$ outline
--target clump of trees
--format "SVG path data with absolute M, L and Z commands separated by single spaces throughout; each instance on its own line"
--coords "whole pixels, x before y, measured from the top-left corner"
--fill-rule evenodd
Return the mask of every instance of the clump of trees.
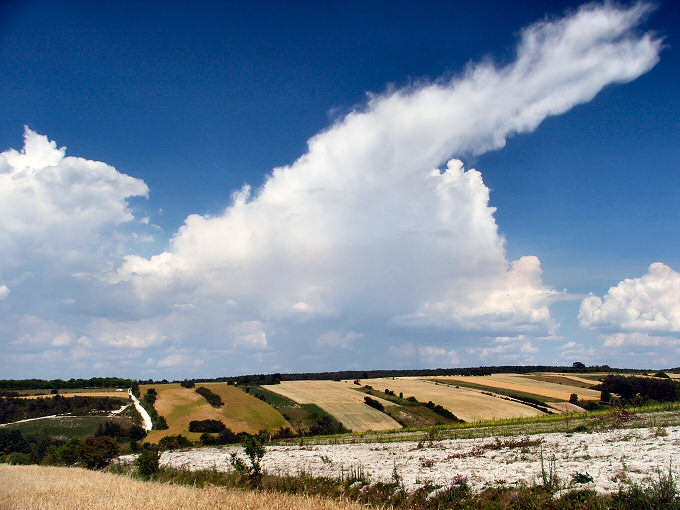
M 140 401 L 141 404 L 148 413 L 152 421 L 152 425 L 154 429 L 165 430 L 169 428 L 166 419 L 158 413 L 154 406 L 155 402 L 157 399 L 157 391 L 153 388 L 149 388 L 142 399 Z
M 382 403 L 368 396 L 365 396 L 364 399 L 365 403 L 371 407 L 381 412 L 384 412 L 384 407 Z
M 186 388 L 194 388 L 195 386 L 195 382 L 192 380 L 185 380 L 180 382 L 180 386 Z
M 438 404 L 434 404 L 432 401 L 428 401 L 424 406 L 442 416 L 455 422 L 464 422 L 458 418 L 451 412 Z
M 643 404 L 650 401 L 663 402 L 672 402 L 680 400 L 680 384 L 670 378 L 658 377 L 646 377 L 615 375 L 607 375 L 598 386 L 592 388 L 601 391 L 602 401 L 609 400 L 612 394 L 618 394 L 623 405 L 634 404 Z
M 64 440 L 50 436 L 45 430 L 33 436 L 24 437 L 21 431 L 17 429 L 0 428 L 0 462 L 12 464 L 38 464 L 62 466 L 80 466 L 92 469 L 100 469 L 106 466 L 119 455 L 121 447 L 114 437 L 104 435 L 84 438 L 72 438 L 68 440 Z
M 37 390 L 94 388 L 127 388 L 131 387 L 132 380 L 115 377 L 95 377 L 88 379 L 81 379 L 83 378 L 65 380 L 57 379 L 49 380 L 35 379 L 13 380 L 0 380 L 0 391 L 13 390 Z
M 226 430 L 226 425 L 222 421 L 211 419 L 204 420 L 192 420 L 189 424 L 189 432 L 197 432 L 218 433 Z
M 219 395 L 213 392 L 209 389 L 203 386 L 196 388 L 196 392 L 203 396 L 210 405 L 214 407 L 219 407 L 224 405 L 224 403 Z
M 115 410 L 127 402 L 122 399 L 103 397 L 85 397 L 81 396 L 65 397 L 56 394 L 52 397 L 40 397 L 33 399 L 29 399 L 9 397 L 0 397 L 0 423 L 9 423 L 21 420 L 59 414 L 69 414 L 82 416 Z

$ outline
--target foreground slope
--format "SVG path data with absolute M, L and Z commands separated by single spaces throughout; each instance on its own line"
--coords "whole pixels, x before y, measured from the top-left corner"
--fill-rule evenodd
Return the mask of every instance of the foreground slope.
M 77 508 L 92 510 L 112 510 L 116 509 L 137 510 L 175 510 L 179 509 L 204 510 L 248 510 L 252 509 L 293 510 L 358 510 L 365 507 L 355 504 L 281 494 L 236 491 L 218 487 L 198 488 L 140 481 L 121 476 L 75 468 L 64 468 L 37 466 L 14 466 L 0 465 L 0 509 L 13 509 L 70 510 Z

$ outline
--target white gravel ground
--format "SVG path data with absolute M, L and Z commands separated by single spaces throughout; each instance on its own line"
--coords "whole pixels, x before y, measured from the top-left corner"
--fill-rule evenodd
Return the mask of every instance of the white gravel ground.
M 347 477 L 348 472 L 360 470 L 372 482 L 392 480 L 396 472 L 407 490 L 411 491 L 429 482 L 439 486 L 448 486 L 456 475 L 466 478 L 469 485 L 476 491 L 488 486 L 542 483 L 542 474 L 553 468 L 563 484 L 571 485 L 573 475 L 580 473 L 592 476 L 593 482 L 583 486 L 605 493 L 617 491 L 622 483 L 632 482 L 643 483 L 673 469 L 674 478 L 680 465 L 680 427 L 668 427 L 664 429 L 649 428 L 627 429 L 588 433 L 554 433 L 525 436 L 530 441 L 540 440 L 540 444 L 497 448 L 494 438 L 445 440 L 432 443 L 403 442 L 302 446 L 268 446 L 262 462 L 263 471 L 273 474 L 298 474 L 302 472 L 316 476 Z M 193 470 L 203 469 L 230 470 L 229 456 L 232 452 L 243 453 L 240 447 L 202 448 L 164 452 L 161 458 L 161 465 L 186 468 Z M 499 437 L 498 441 L 505 442 L 522 438 Z

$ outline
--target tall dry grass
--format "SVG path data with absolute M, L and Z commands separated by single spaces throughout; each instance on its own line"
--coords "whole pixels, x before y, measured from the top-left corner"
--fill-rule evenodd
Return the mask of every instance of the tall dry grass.
M 75 468 L 66 468 L 35 466 L 16 466 L 0 465 L 0 510 L 81 510 L 115 510 L 119 509 L 134 510 L 251 510 L 260 509 L 283 510 L 357 510 L 366 508 L 357 504 L 281 494 L 239 491 L 216 487 L 201 489 L 190 487 L 139 481 L 127 477 Z

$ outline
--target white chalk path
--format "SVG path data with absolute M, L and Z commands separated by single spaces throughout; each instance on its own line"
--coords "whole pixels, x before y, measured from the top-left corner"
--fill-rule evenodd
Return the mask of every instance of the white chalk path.
M 39 417 L 20 420 L 14 422 L 8 423 L 0 424 L 0 428 L 21 423 L 24 423 L 38 420 L 49 419 L 60 417 L 60 415 L 48 415 L 50 416 L 45 416 Z
M 128 393 L 130 397 L 133 401 L 136 409 L 142 417 L 144 423 L 143 427 L 147 432 L 152 430 L 152 421 L 150 416 L 146 410 L 142 406 L 138 399 L 132 393 L 131 389 L 129 389 Z

